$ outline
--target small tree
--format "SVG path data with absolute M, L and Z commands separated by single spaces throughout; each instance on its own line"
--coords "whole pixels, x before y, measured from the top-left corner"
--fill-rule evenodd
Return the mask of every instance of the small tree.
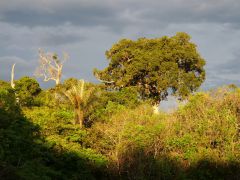
M 94 69 L 94 73 L 96 77 L 107 85 L 114 88 L 120 89 L 124 87 L 135 87 L 138 91 L 139 94 L 142 99 L 150 99 L 156 110 L 161 100 L 164 100 L 170 94 L 183 98 L 187 96 L 201 85 L 205 78 L 205 71 L 203 68 L 205 61 L 199 54 L 194 43 L 190 42 L 190 36 L 185 33 L 178 33 L 172 37 L 163 36 L 165 37 L 153 39 L 141 38 L 136 41 L 124 39 L 113 45 L 111 49 L 105 52 L 108 60 L 109 60 L 109 66 L 102 71 Z
M 68 56 L 65 52 L 63 55 L 63 59 L 61 60 L 56 53 L 44 53 L 44 51 L 40 49 L 39 52 L 39 66 L 36 70 L 35 75 L 38 77 L 44 77 L 44 81 L 54 80 L 56 84 L 56 85 L 60 84 L 61 79 L 62 75 L 62 71 L 63 65 L 68 59 Z

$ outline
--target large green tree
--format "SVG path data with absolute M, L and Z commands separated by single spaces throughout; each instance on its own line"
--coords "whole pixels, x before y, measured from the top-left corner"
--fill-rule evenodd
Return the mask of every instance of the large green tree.
M 184 98 L 199 87 L 205 79 L 205 69 L 204 71 L 205 60 L 202 58 L 197 50 L 196 45 L 190 41 L 190 36 L 183 32 L 179 32 L 175 36 L 169 37 L 165 36 L 160 38 L 151 39 L 141 38 L 135 41 L 134 40 L 124 39 L 113 45 L 110 50 L 106 51 L 106 56 L 109 61 L 108 67 L 103 70 L 94 69 L 94 73 L 97 78 L 106 84 L 114 88 L 120 89 L 124 87 L 132 86 L 136 87 L 142 99 L 150 99 L 153 104 L 159 104 L 161 100 L 164 100 L 169 94 L 174 95 L 180 98 Z

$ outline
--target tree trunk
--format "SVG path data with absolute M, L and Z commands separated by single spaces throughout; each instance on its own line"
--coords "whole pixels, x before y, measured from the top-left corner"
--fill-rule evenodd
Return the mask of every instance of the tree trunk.
M 62 67 L 61 65 L 58 69 L 57 73 L 56 84 L 57 85 L 59 85 L 61 80 L 62 72 Z
M 79 124 L 80 128 L 84 127 L 83 126 L 83 112 L 80 108 L 78 112 Z
M 75 125 L 79 124 L 80 128 L 84 127 L 83 126 L 83 112 L 80 107 L 78 108 L 76 108 L 75 111 Z
M 59 85 L 60 84 L 60 80 L 58 79 L 56 79 L 55 83 L 56 81 L 56 85 Z
M 153 108 L 153 113 L 155 114 L 159 114 L 159 104 L 157 103 L 152 106 Z

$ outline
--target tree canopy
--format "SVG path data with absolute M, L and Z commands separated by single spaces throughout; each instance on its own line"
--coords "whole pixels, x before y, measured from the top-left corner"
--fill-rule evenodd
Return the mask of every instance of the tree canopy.
M 103 70 L 94 69 L 94 74 L 99 80 L 112 87 L 117 88 L 128 87 L 132 86 L 136 87 L 142 99 L 151 99 L 153 103 L 158 103 L 170 94 L 183 98 L 199 88 L 202 83 L 205 79 L 205 69 L 204 71 L 205 60 L 202 58 L 197 50 L 196 45 L 190 41 L 190 36 L 183 32 L 178 32 L 175 36 L 169 37 L 165 36 L 153 39 L 141 38 L 135 41 L 134 40 L 124 39 L 115 44 L 106 52 L 106 56 L 109 61 L 109 65 Z
M 39 84 L 35 79 L 25 76 L 27 77 L 23 77 L 15 82 L 16 83 L 15 88 L 15 89 L 17 96 L 19 99 L 20 104 L 24 106 L 29 106 L 34 104 L 34 97 L 38 95 L 40 93 L 41 89 Z

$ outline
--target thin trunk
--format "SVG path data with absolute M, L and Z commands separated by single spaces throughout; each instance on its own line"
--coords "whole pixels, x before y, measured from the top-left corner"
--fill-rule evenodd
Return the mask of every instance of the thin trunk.
M 14 77 L 15 63 L 14 63 L 12 67 L 11 76 L 11 87 L 14 89 L 15 88 Z
M 55 82 L 56 82 L 56 85 L 59 85 L 60 84 L 60 80 L 57 78 Z
M 80 93 L 80 98 L 83 99 L 84 87 L 85 81 L 83 80 L 81 80 L 81 84 Z
M 61 66 L 58 68 L 56 80 L 56 85 L 59 85 L 61 80 L 62 72 L 62 66 Z
M 75 125 L 79 124 L 80 128 L 84 127 L 83 126 L 83 112 L 80 107 L 79 107 L 75 109 Z
M 79 118 L 78 113 L 78 109 L 75 109 L 75 124 L 74 122 L 75 125 L 79 124 Z
M 153 113 L 155 114 L 159 114 L 159 104 L 157 103 L 152 106 L 153 108 Z
M 79 116 L 78 114 L 79 120 L 79 122 L 80 130 L 83 126 L 83 111 L 81 110 L 79 110 Z

